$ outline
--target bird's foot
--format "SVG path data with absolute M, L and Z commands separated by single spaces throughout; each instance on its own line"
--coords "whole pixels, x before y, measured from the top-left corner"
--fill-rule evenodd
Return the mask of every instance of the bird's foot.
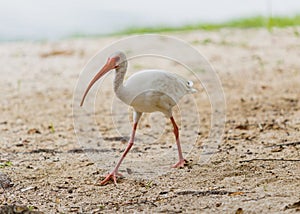
M 100 182 L 100 185 L 104 185 L 109 181 L 112 179 L 113 180 L 115 185 L 117 185 L 117 180 L 116 178 L 117 176 L 122 177 L 122 174 L 121 174 L 116 171 L 112 171 L 114 172 L 109 173 L 104 180 Z
M 172 168 L 183 168 L 187 163 L 188 162 L 184 159 L 180 159 L 182 160 L 179 160 L 179 162 L 173 165 Z

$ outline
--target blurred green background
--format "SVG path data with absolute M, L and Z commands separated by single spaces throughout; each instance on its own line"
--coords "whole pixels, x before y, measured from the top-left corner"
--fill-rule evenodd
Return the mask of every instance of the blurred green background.
M 294 0 L 226 0 L 222 1 L 216 0 L 205 1 L 201 0 L 192 0 L 180 1 L 166 0 L 162 1 L 158 0 L 145 1 L 131 0 L 122 1 L 120 0 L 109 1 L 97 0 L 88 0 L 84 1 L 76 0 L 66 0 L 62 1 L 56 0 L 49 1 L 29 0 L 3 0 L 0 9 L 0 41 L 31 40 L 54 40 L 72 37 L 95 36 L 99 36 L 115 34 L 124 34 L 192 30 L 196 29 L 213 30 L 225 27 L 237 27 L 241 28 L 252 27 L 265 27 L 270 30 L 274 27 L 278 27 L 295 26 L 300 24 L 300 1 Z

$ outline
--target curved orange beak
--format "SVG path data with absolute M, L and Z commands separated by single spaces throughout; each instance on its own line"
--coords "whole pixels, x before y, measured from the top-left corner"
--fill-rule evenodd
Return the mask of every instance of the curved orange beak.
M 102 68 L 91 81 L 88 86 L 85 92 L 81 101 L 80 106 L 82 106 L 84 102 L 85 98 L 88 93 L 90 89 L 96 81 L 106 74 L 109 71 L 118 67 L 116 64 L 116 62 L 118 59 L 118 57 L 111 57 L 113 58 L 109 58 L 106 63 Z

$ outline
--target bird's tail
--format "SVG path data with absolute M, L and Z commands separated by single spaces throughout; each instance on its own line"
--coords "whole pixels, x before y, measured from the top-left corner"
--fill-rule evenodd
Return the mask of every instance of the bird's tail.
M 191 81 L 187 81 L 187 86 L 189 93 L 195 93 L 198 91 L 194 88 L 193 87 L 193 82 Z

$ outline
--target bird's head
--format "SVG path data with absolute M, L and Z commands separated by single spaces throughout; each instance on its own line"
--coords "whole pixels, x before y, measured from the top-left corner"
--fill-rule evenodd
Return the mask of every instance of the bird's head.
M 95 76 L 91 81 L 88 86 L 85 92 L 81 101 L 80 106 L 82 106 L 84 102 L 85 98 L 93 84 L 108 72 L 113 69 L 126 68 L 127 66 L 127 61 L 126 57 L 124 53 L 120 51 L 116 51 L 118 52 L 113 53 L 108 59 L 106 63 Z
M 108 60 L 112 59 L 115 60 L 115 68 L 123 67 L 127 67 L 127 60 L 126 56 L 123 52 L 119 51 L 118 51 L 114 53 L 108 58 Z

